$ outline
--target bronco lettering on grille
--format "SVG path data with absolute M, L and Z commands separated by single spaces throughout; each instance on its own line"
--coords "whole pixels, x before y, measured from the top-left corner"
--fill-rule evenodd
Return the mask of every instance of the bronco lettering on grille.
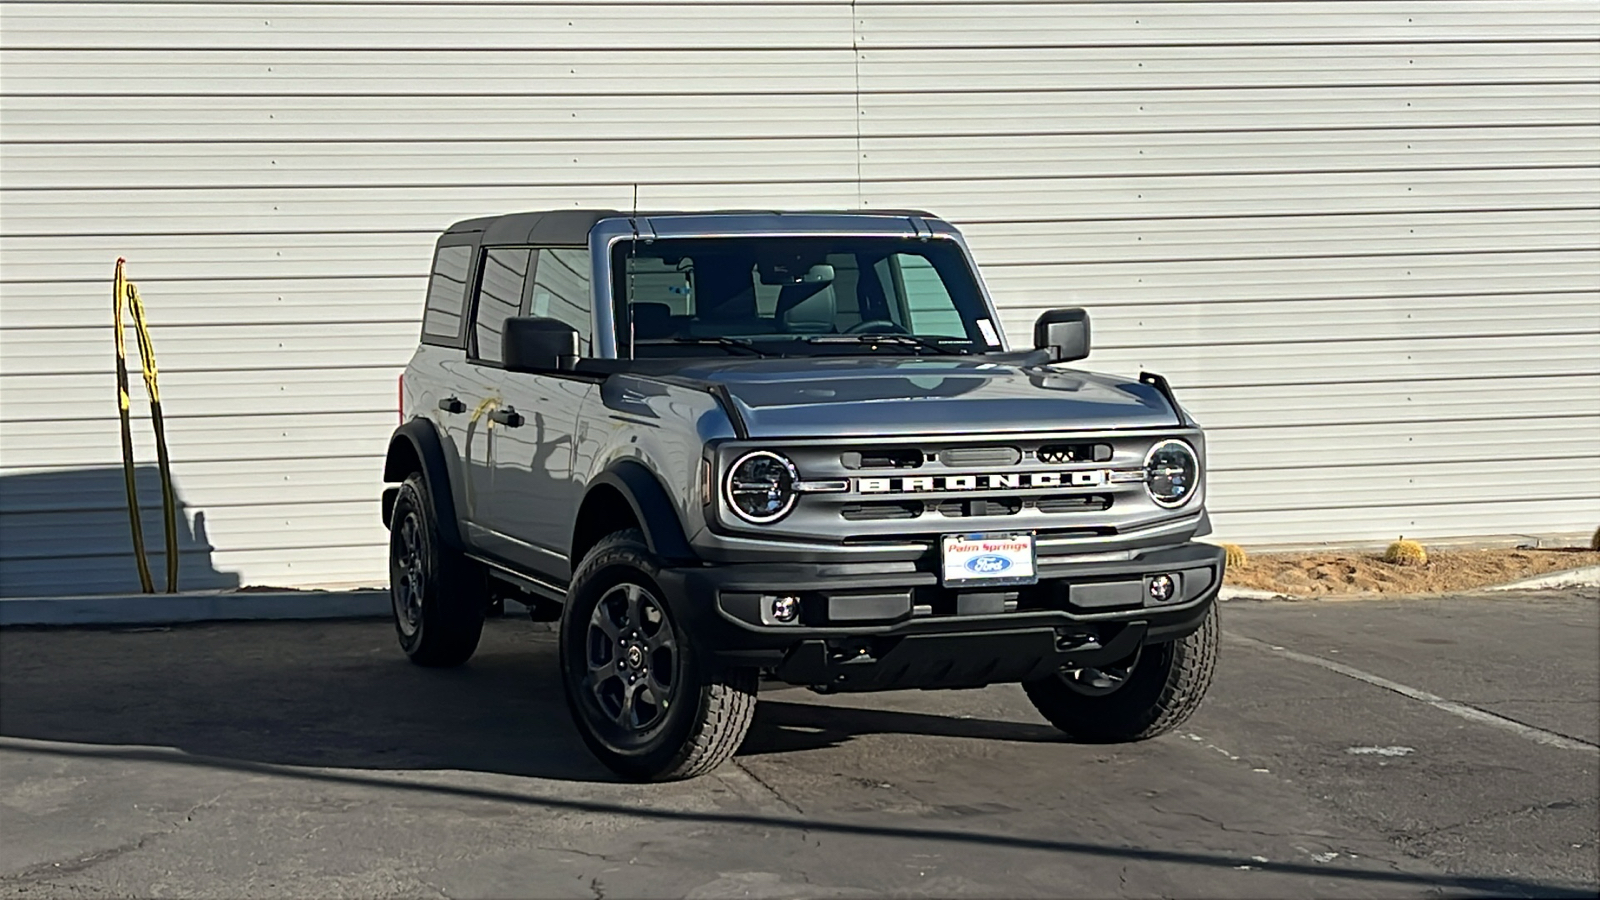
M 965 475 L 888 477 L 859 478 L 855 480 L 856 492 L 864 494 L 930 493 L 1029 488 L 1097 487 L 1108 483 L 1109 473 L 1105 470 Z

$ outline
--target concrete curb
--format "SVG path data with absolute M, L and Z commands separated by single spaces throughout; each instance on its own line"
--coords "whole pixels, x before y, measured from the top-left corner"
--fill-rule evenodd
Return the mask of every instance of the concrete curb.
M 26 598 L 0 598 L 0 627 L 24 625 L 150 625 L 210 621 L 388 617 L 390 613 L 389 592 L 377 590 L 349 591 L 213 592 Z
M 1225 601 L 1238 600 L 1267 600 L 1280 598 L 1287 599 L 1303 599 L 1294 596 L 1268 590 L 1232 587 L 1224 585 L 1219 592 L 1219 600 Z
M 1509 591 L 1554 589 L 1574 587 L 1600 587 L 1600 566 L 1588 566 L 1536 576 L 1500 585 L 1484 588 L 1489 591 Z
M 1527 590 L 1546 590 L 1579 587 L 1600 587 L 1600 566 L 1589 566 L 1545 574 L 1502 584 L 1462 591 L 1456 593 L 1505 592 Z M 1224 586 L 1218 594 L 1221 601 L 1244 600 L 1335 601 L 1393 599 L 1410 599 L 1418 597 L 1437 596 L 1436 594 L 1407 594 L 1372 592 L 1296 595 L 1267 590 Z

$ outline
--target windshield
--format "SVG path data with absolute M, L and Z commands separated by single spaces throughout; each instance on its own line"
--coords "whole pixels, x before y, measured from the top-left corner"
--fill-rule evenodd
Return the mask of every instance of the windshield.
M 627 356 L 631 329 L 635 358 L 733 354 L 815 355 L 845 353 L 978 353 L 1000 350 L 998 326 L 991 320 L 975 279 L 957 243 L 949 240 L 912 241 L 900 238 L 831 236 L 823 237 L 700 238 L 618 242 L 613 250 L 612 267 L 620 351 Z

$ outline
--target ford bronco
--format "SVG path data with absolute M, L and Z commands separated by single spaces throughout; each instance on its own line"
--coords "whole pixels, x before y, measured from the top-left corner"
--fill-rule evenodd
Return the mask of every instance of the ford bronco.
M 959 688 L 1018 682 L 1046 720 L 1078 740 L 1135 741 L 1173 729 L 1198 707 L 1212 677 L 1219 636 L 1214 602 L 1224 573 L 1222 549 L 1192 540 L 1206 532 L 1203 434 L 1157 374 L 1123 379 L 1062 366 L 1089 355 L 1089 316 L 1081 309 L 1049 309 L 1036 320 L 1031 348 L 1012 349 L 961 233 L 929 213 L 627 212 L 566 210 L 475 219 L 453 225 L 437 240 L 418 348 L 400 380 L 400 424 L 388 445 L 382 513 L 389 530 L 392 604 L 400 647 L 421 666 L 457 666 L 474 654 L 487 612 L 515 600 L 537 621 L 556 621 L 567 703 L 584 741 L 609 768 L 632 779 L 684 778 L 707 772 L 735 752 L 749 727 L 761 678 L 832 692 Z

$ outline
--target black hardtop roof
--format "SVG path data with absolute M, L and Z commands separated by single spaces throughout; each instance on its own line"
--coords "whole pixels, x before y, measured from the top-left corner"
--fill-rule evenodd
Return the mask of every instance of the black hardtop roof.
M 686 211 L 641 210 L 635 213 L 612 209 L 574 209 L 566 210 L 522 212 L 464 220 L 449 226 L 445 234 L 482 232 L 482 244 L 530 244 L 542 246 L 582 246 L 586 244 L 590 230 L 602 219 L 635 216 L 639 218 L 677 216 L 750 215 L 856 215 L 882 217 L 918 217 L 933 219 L 939 218 L 924 211 L 871 209 L 855 210 L 710 210 Z

